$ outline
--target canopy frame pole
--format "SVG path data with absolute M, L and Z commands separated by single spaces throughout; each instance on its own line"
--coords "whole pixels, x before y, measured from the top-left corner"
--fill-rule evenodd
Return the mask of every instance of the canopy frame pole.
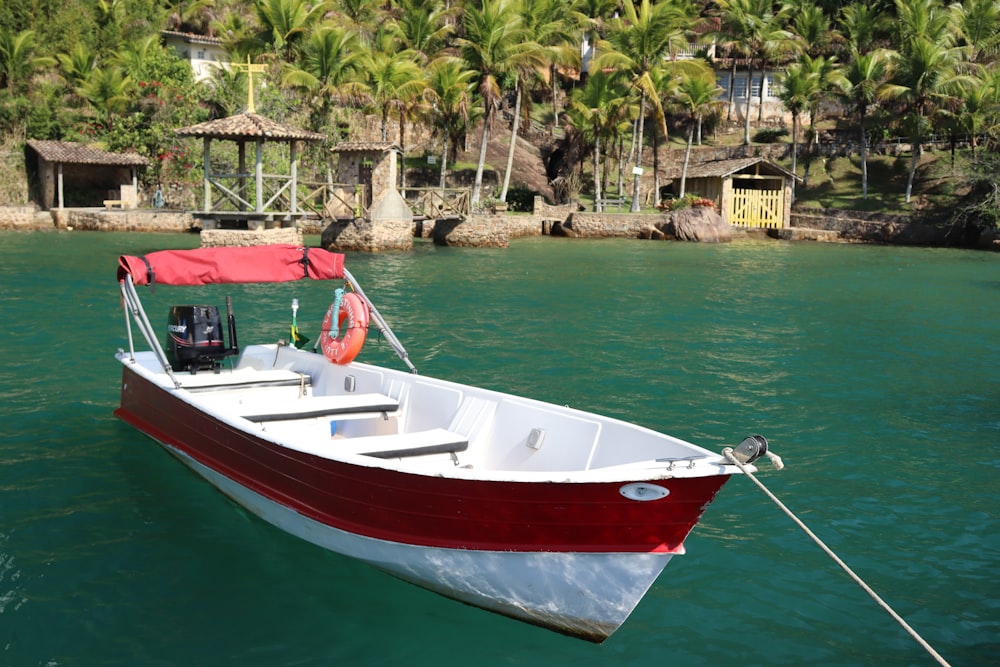
M 120 283 L 120 287 L 122 302 L 122 308 L 125 320 L 125 326 L 127 334 L 129 346 L 129 358 L 131 363 L 135 363 L 135 352 L 132 328 L 129 313 L 130 308 L 128 306 L 129 301 L 125 293 L 125 289 L 124 282 Z
M 174 374 L 163 349 L 153 331 L 134 286 L 131 275 L 126 275 L 122 282 L 122 293 L 125 297 L 128 308 L 132 312 L 133 318 L 164 371 L 173 383 L 176 388 L 181 388 L 181 383 Z M 131 330 L 129 326 L 129 334 L 131 342 Z
M 410 360 L 407 352 L 402 344 L 391 330 L 389 326 L 376 307 L 364 292 L 360 285 L 350 272 L 345 268 L 343 272 L 345 280 L 351 285 L 355 292 L 361 296 L 368 305 L 372 317 L 381 333 L 393 348 L 397 355 L 409 369 L 411 373 L 417 374 L 417 370 Z

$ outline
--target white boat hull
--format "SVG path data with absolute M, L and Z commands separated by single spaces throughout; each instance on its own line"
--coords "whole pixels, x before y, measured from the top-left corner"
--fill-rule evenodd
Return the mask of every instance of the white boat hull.
M 574 636 L 600 642 L 610 636 L 627 618 L 674 554 L 667 553 L 532 553 L 420 547 L 360 536 L 322 524 L 262 496 L 205 466 L 174 448 L 164 445 L 167 450 L 222 492 L 249 511 L 282 530 L 326 549 L 364 562 L 406 581 L 459 601 L 526 622 Z

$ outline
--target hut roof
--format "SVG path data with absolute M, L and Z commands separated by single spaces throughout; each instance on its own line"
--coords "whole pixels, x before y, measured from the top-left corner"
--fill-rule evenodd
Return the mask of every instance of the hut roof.
M 705 178 L 716 177 L 725 178 L 756 165 L 765 173 L 778 176 L 782 176 L 801 179 L 790 171 L 779 165 L 761 157 L 749 157 L 709 161 L 689 164 L 687 172 L 687 178 Z M 666 177 L 676 179 L 681 177 L 682 164 L 675 164 L 672 169 L 667 170 Z
M 336 145 L 332 148 L 332 152 L 337 153 L 362 152 L 387 152 L 393 150 L 401 152 L 399 145 L 393 142 L 343 142 Z
M 45 140 L 28 140 L 27 145 L 35 151 L 38 156 L 47 161 L 54 163 L 117 166 L 146 166 L 150 163 L 146 158 L 136 153 L 115 153 L 73 142 Z
M 250 112 L 246 112 L 225 118 L 213 120 L 175 130 L 178 136 L 201 137 L 225 140 L 240 141 L 261 138 L 276 141 L 320 141 L 324 139 L 324 135 L 292 127 Z

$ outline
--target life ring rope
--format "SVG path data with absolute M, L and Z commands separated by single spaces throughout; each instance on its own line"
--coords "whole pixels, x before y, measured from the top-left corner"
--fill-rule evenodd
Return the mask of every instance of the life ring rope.
M 362 297 L 354 292 L 346 292 L 342 289 L 336 289 L 334 300 L 326 314 L 321 328 L 320 341 L 324 355 L 334 363 L 342 365 L 351 363 L 361 351 L 366 340 L 370 317 L 368 305 Z M 346 329 L 344 335 L 340 337 L 340 331 L 346 320 Z M 337 313 L 336 326 L 334 322 L 334 313 Z

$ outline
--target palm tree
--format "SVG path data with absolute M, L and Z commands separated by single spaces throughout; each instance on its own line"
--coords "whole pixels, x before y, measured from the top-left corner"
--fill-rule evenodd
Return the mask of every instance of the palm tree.
M 817 73 L 807 66 L 800 63 L 792 63 L 780 79 L 778 95 L 785 108 L 792 116 L 792 173 L 797 175 L 797 164 L 800 118 L 803 111 L 808 108 L 816 94 L 819 83 L 819 77 Z M 794 178 L 793 180 L 793 200 L 794 198 Z
M 416 56 L 422 66 L 427 64 L 437 57 L 446 46 L 455 27 L 446 21 L 451 12 L 444 10 L 440 0 L 400 0 L 401 16 L 390 24 L 389 28 L 396 39 Z
M 967 59 L 973 63 L 983 63 L 1000 53 L 1000 4 L 995 0 L 965 0 L 960 4 L 955 5 L 957 23 L 967 54 Z
M 257 0 L 254 7 L 260 28 L 256 38 L 259 44 L 270 46 L 274 53 L 288 62 L 293 62 L 297 45 L 305 38 L 309 30 L 323 15 L 327 9 L 326 2 L 311 3 L 307 0 Z
M 363 86 L 357 79 L 362 55 L 362 49 L 356 33 L 352 30 L 327 25 L 313 31 L 301 46 L 301 54 L 297 64 L 287 64 L 282 79 L 285 85 L 291 86 L 309 94 L 314 101 L 311 116 L 312 130 L 319 131 L 328 120 L 333 106 L 338 101 L 354 102 L 362 98 Z
M 490 124 L 499 105 L 504 80 L 515 76 L 525 62 L 535 62 L 538 57 L 538 48 L 524 29 L 516 7 L 515 0 L 483 0 L 481 7 L 470 6 L 466 8 L 464 19 L 465 36 L 456 41 L 467 68 L 477 73 L 477 84 L 478 94 L 483 105 L 483 122 L 478 163 L 471 199 L 472 206 L 479 206 Z
M 867 53 L 873 49 L 877 41 L 884 32 L 885 21 L 884 16 L 875 5 L 861 2 L 856 2 L 846 6 L 841 10 L 839 24 L 844 40 L 855 50 L 860 53 Z
M 62 70 L 62 76 L 71 87 L 79 86 L 96 66 L 97 62 L 96 53 L 83 44 L 78 42 L 69 53 L 56 54 Z
M 653 69 L 661 66 L 665 59 L 673 53 L 687 47 L 687 40 L 684 33 L 685 27 L 690 24 L 690 17 L 685 6 L 664 2 L 652 4 L 651 0 L 640 0 L 638 8 L 630 1 L 624 4 L 622 17 L 611 22 L 606 41 L 599 42 L 599 47 L 602 51 L 594 63 L 595 67 L 612 69 L 620 76 L 626 77 L 639 99 L 639 111 L 637 137 L 637 151 L 635 159 L 631 211 L 636 213 L 640 207 L 640 167 L 642 160 L 644 113 L 646 102 L 652 103 L 657 117 L 663 118 L 663 113 L 654 81 Z M 662 123 L 662 132 L 667 135 L 666 124 Z
M 973 160 L 976 159 L 979 137 L 983 134 L 1000 134 L 1000 69 L 994 67 L 989 70 L 984 70 L 982 76 L 978 77 L 961 91 L 959 104 L 954 112 L 950 112 L 954 119 L 954 128 L 959 136 L 969 136 L 970 140 Z
M 574 91 L 567 108 L 567 117 L 584 140 L 591 143 L 593 150 L 594 212 L 602 212 L 604 193 L 602 174 L 602 157 L 601 146 L 608 141 L 610 135 L 627 106 L 629 94 L 627 90 L 617 85 L 615 79 L 601 70 L 597 70 L 588 77 L 585 86 Z
M 709 72 L 705 75 L 682 76 L 676 97 L 676 102 L 684 111 L 688 118 L 689 125 L 688 130 L 687 145 L 682 170 L 679 197 L 685 196 L 687 173 L 695 130 L 705 115 L 712 112 L 715 108 L 724 103 L 719 100 L 719 94 L 723 90 L 716 84 L 713 73 Z
M 74 91 L 93 108 L 97 122 L 106 129 L 110 129 L 117 114 L 123 113 L 127 109 L 131 100 L 130 89 L 133 81 L 126 75 L 120 67 L 111 66 L 93 69 L 87 79 Z
M 783 27 L 791 14 L 791 7 L 785 4 L 779 5 L 775 11 L 771 0 L 718 0 L 723 12 L 723 24 L 730 33 L 729 39 L 732 51 L 745 57 L 747 61 L 747 85 L 744 124 L 744 145 L 750 145 L 750 95 L 752 87 L 755 64 L 768 60 L 782 53 L 794 50 L 797 46 L 794 35 Z M 764 82 L 762 74 L 759 96 L 758 123 L 762 117 L 763 107 Z
M 955 14 L 939 0 L 895 0 L 897 18 L 893 24 L 897 43 L 901 49 L 905 49 L 907 43 L 919 37 L 943 46 L 954 46 L 956 34 L 954 27 Z
M 209 10 L 214 7 L 215 0 L 174 0 L 167 5 L 169 12 L 167 19 L 167 27 L 171 30 L 186 32 L 200 32 L 210 25 Z
M 35 56 L 35 31 L 26 29 L 15 34 L 11 29 L 0 29 L 0 88 L 7 88 L 13 91 L 20 91 L 26 87 L 32 75 L 36 69 L 54 65 L 56 61 L 52 57 Z
M 560 110 L 558 96 L 558 67 L 564 67 L 577 70 L 582 68 L 580 48 L 582 29 L 589 23 L 589 19 L 574 8 L 572 4 L 567 8 L 565 0 L 522 0 L 522 9 L 521 13 L 526 28 L 542 49 L 548 68 L 553 124 L 556 128 L 559 124 Z
M 446 57 L 433 61 L 427 73 L 427 85 L 423 92 L 427 105 L 427 114 L 431 125 L 443 141 L 440 171 L 440 188 L 445 189 L 448 160 L 456 155 L 458 143 L 465 134 L 468 128 L 478 115 L 475 100 L 475 82 L 476 72 L 463 68 L 461 59 Z
M 404 142 L 405 109 L 408 103 L 417 98 L 424 86 L 421 70 L 415 61 L 411 51 L 399 49 L 399 45 L 388 31 L 380 31 L 376 37 L 376 41 L 360 61 L 360 66 L 365 78 L 364 87 L 370 105 L 381 112 L 381 141 L 388 141 L 388 118 L 392 113 L 400 117 L 400 143 Z
M 882 50 L 863 52 L 852 46 L 851 58 L 846 66 L 840 70 L 834 81 L 840 99 L 857 114 L 861 157 L 863 199 L 868 199 L 868 171 L 867 167 L 868 147 L 865 123 L 868 114 L 882 95 L 882 89 L 889 77 L 890 60 L 888 51 Z
M 535 46 L 517 65 L 515 88 L 515 107 L 504 177 L 498 199 L 505 203 L 509 187 L 526 86 L 538 79 L 538 71 L 547 66 L 555 89 L 555 64 L 579 64 L 578 53 L 571 45 L 573 37 L 564 27 L 563 14 L 564 10 L 560 0 L 520 0 L 518 11 L 524 31 L 533 38 L 531 43 Z M 553 109 L 555 112 L 555 95 L 553 91 Z
M 911 37 L 902 51 L 895 54 L 894 63 L 895 74 L 890 83 L 883 87 L 883 97 L 903 103 L 905 112 L 903 122 L 908 131 L 911 145 L 911 164 L 907 183 L 905 201 L 910 202 L 914 177 L 923 139 L 927 134 L 930 115 L 936 107 L 950 100 L 968 78 L 957 73 L 956 66 L 960 61 L 960 55 L 957 49 L 936 43 L 923 36 Z
M 790 24 L 793 33 L 799 37 L 808 55 L 815 57 L 829 53 L 833 47 L 841 38 L 838 32 L 833 28 L 830 20 L 821 7 L 810 0 L 800 3 L 796 8 Z

